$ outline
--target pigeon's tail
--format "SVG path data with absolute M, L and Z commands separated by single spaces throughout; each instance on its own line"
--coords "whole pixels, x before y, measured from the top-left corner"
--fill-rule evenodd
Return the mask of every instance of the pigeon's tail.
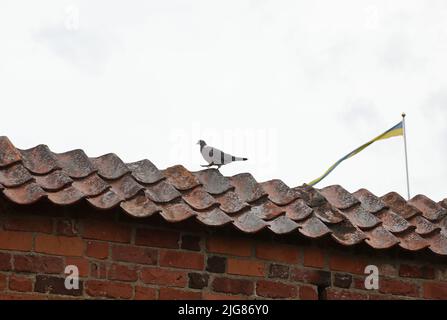
M 232 161 L 244 161 L 248 160 L 248 158 L 236 157 L 232 157 Z

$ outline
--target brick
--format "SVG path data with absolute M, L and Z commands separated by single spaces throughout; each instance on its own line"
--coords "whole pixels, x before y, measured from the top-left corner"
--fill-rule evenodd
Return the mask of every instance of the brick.
M 425 282 L 423 285 L 423 297 L 427 299 L 435 299 L 446 300 L 447 298 L 447 283 L 443 282 Z
M 354 292 L 348 290 L 336 289 L 332 288 L 328 288 L 326 289 L 325 290 L 325 299 L 330 300 L 367 300 L 368 296 L 366 294 Z
M 36 293 L 31 294 L 23 293 L 7 293 L 1 294 L 0 292 L 0 300 L 45 300 L 47 299 L 47 295 L 44 295 Z
M 312 284 L 317 286 L 328 287 L 331 285 L 331 273 L 327 271 L 307 269 L 293 268 L 291 271 L 290 279 L 293 281 Z
M 77 267 L 79 272 L 79 276 L 82 277 L 87 277 L 89 274 L 90 269 L 90 265 L 88 260 L 82 257 L 67 257 L 65 261 L 65 265 L 67 266 L 69 265 L 73 265 Z
M 417 266 L 413 265 L 401 264 L 400 267 L 399 272 L 399 276 L 402 277 L 416 278 L 427 279 L 434 279 L 435 277 L 435 271 L 433 267 L 425 265 L 426 266 Z
M 224 273 L 226 269 L 226 266 L 227 258 L 218 256 L 210 256 L 207 258 L 206 271 L 214 273 Z
M 297 296 L 297 290 L 296 286 L 291 285 L 278 282 L 271 281 L 265 280 L 257 281 L 256 290 L 257 295 L 264 297 L 271 298 L 293 298 Z
M 165 250 L 160 252 L 160 265 L 163 266 L 181 268 L 192 269 L 203 270 L 204 266 L 204 258 L 203 254 L 190 252 L 170 251 Z
M 82 233 L 84 238 L 91 239 L 109 241 L 115 242 L 130 243 L 131 237 L 131 227 L 127 226 L 113 222 L 106 221 L 100 220 L 88 220 L 83 222 L 83 231 Z
M 78 226 L 75 220 L 71 219 L 65 219 L 58 219 L 56 222 L 56 235 L 72 236 L 76 236 L 80 234 Z
M 348 288 L 351 286 L 352 280 L 352 275 L 348 274 L 345 274 L 337 273 L 335 274 L 334 275 L 334 285 L 335 287 L 344 288 Z
M 189 285 L 188 283 L 189 288 L 196 289 L 202 289 L 207 287 L 208 286 L 209 276 L 208 274 L 200 273 L 190 273 L 188 274 L 189 280 Z
M 201 246 L 200 243 L 201 239 L 199 236 L 189 235 L 183 235 L 182 237 L 181 244 L 181 248 L 187 250 L 195 251 L 199 251 L 201 250 Z
M 13 268 L 12 267 L 11 261 L 12 255 L 8 253 L 4 253 L 0 252 L 0 271 L 9 271 Z
M 108 279 L 112 280 L 127 281 L 136 281 L 138 278 L 137 269 L 134 267 L 129 267 L 124 265 L 116 264 L 112 264 L 109 269 L 108 274 Z
M 249 241 L 237 238 L 224 237 L 216 236 L 208 238 L 206 244 L 208 252 L 224 254 L 238 256 L 242 256 L 247 257 L 252 255 L 252 248 Z
M 112 257 L 114 260 L 121 261 L 153 265 L 157 263 L 157 250 L 153 249 L 138 247 L 122 245 L 114 245 L 112 248 Z
M 23 251 L 31 251 L 33 244 L 33 238 L 32 234 L 27 232 L 11 231 L 0 231 L 0 249 L 10 250 Z
M 275 264 L 271 264 L 269 270 L 269 278 L 287 279 L 289 276 L 289 267 L 287 266 Z
M 229 258 L 227 264 L 227 273 L 231 274 L 240 275 L 253 276 L 257 276 L 261 277 L 265 276 L 265 267 L 266 269 L 265 263 L 259 261 L 251 260 L 245 260 Z
M 48 274 L 59 274 L 64 272 L 64 262 L 62 258 L 58 257 L 47 256 L 33 255 L 14 255 L 14 259 L 13 266 L 14 271 L 23 272 L 39 273 Z
M 67 289 L 65 286 L 65 278 L 62 278 L 51 276 L 36 275 L 36 279 L 35 284 L 34 291 L 37 292 L 49 294 L 56 294 L 72 296 L 78 296 L 82 295 L 83 289 L 83 282 L 79 279 L 79 289 Z
M 135 294 L 134 299 L 137 300 L 155 300 L 157 297 L 157 290 L 153 288 L 148 287 L 136 286 L 135 289 Z
M 84 249 L 84 244 L 82 239 L 78 238 L 62 236 L 58 236 L 42 234 L 38 234 L 35 239 L 35 251 L 37 252 L 56 255 L 71 256 L 82 256 Z
M 312 286 L 300 286 L 299 291 L 299 296 L 300 300 L 318 300 L 318 292 L 316 287 Z
M 164 288 L 160 288 L 159 295 L 159 299 L 162 300 L 198 300 L 202 298 L 201 292 L 186 291 L 184 290 L 162 287 Z
M 92 278 L 101 279 L 106 279 L 107 275 L 107 267 L 106 263 L 102 262 L 92 262 L 90 265 L 90 275 Z
M 91 241 L 87 241 L 86 244 L 86 255 L 93 258 L 100 259 L 107 259 L 109 255 L 109 244 L 106 242 Z
M 51 218 L 45 217 L 28 216 L 26 217 L 7 217 L 4 223 L 4 230 L 19 231 L 35 232 L 46 233 L 52 233 L 53 229 L 53 223 Z
M 369 300 L 403 300 L 403 298 L 401 297 L 389 295 L 377 294 L 368 294 Z
M 393 277 L 397 277 L 398 275 L 398 270 L 396 266 L 392 264 L 381 263 L 378 267 L 379 269 L 379 275 L 382 276 Z
M 254 286 L 253 282 L 248 280 L 242 279 L 235 279 L 219 277 L 214 279 L 212 283 L 212 287 L 214 291 L 219 292 L 234 294 L 252 295 L 254 290 Z
M 46 300 L 48 296 L 40 294 L 36 293 L 28 294 L 30 293 L 19 293 L 15 292 L 17 293 L 0 293 L 0 300 L 21 300 L 23 301 Z
M 6 286 L 7 282 L 7 276 L 1 273 L 0 274 L 0 291 L 4 291 L 6 289 L 7 285 Z
M 418 287 L 416 284 L 393 279 L 386 279 L 382 277 L 379 280 L 379 292 L 381 293 L 397 295 L 417 297 L 418 295 Z
M 299 251 L 297 247 L 289 245 L 273 243 L 261 243 L 256 246 L 256 257 L 267 260 L 281 262 L 285 263 L 294 264 L 299 262 Z
M 160 230 L 148 229 L 137 229 L 135 237 L 135 244 L 140 245 L 152 247 L 171 248 L 179 248 L 179 242 L 180 236 L 179 232 L 171 231 Z
M 108 281 L 92 280 L 86 281 L 86 292 L 89 296 L 96 297 L 101 297 L 121 299 L 130 299 L 133 293 L 133 289 L 131 285 L 127 283 L 112 282 Z
M 236 295 L 222 294 L 217 293 L 203 292 L 202 294 L 202 298 L 205 300 L 246 300 L 247 298 L 243 296 Z
M 325 256 L 324 252 L 320 248 L 314 247 L 309 247 L 304 249 L 304 252 L 303 265 L 308 267 L 323 268 L 325 267 Z
M 369 290 L 367 289 L 366 289 L 365 284 L 366 276 L 364 277 L 357 277 L 353 278 L 352 285 L 353 288 L 355 289 L 364 290 Z
M 329 266 L 331 270 L 340 271 L 357 274 L 364 274 L 365 268 L 367 264 L 364 260 L 353 256 L 344 255 L 340 254 L 332 254 L 329 258 Z
M 28 277 L 15 275 L 10 275 L 9 280 L 9 288 L 11 291 L 28 292 L 32 292 L 33 290 L 33 279 Z
M 157 285 L 166 286 L 185 287 L 187 283 L 187 273 L 182 271 L 176 271 L 158 268 L 143 268 L 140 273 L 140 277 L 143 282 L 147 284 L 153 284 Z

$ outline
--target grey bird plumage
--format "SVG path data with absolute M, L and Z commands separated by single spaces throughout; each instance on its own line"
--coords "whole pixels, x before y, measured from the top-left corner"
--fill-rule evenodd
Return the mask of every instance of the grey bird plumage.
M 208 163 L 208 165 L 202 165 L 202 167 L 210 167 L 214 165 L 219 169 L 223 165 L 236 161 L 244 161 L 248 160 L 247 158 L 237 157 L 233 156 L 222 151 L 218 149 L 207 145 L 204 140 L 200 140 L 196 143 L 200 145 L 200 151 L 203 157 Z

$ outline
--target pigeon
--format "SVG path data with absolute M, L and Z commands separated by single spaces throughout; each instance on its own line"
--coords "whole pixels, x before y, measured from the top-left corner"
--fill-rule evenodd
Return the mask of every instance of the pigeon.
M 203 157 L 208 163 L 208 165 L 200 165 L 203 167 L 210 167 L 214 165 L 219 169 L 223 165 L 236 161 L 244 161 L 249 160 L 246 158 L 236 157 L 226 153 L 216 148 L 207 145 L 205 141 L 200 140 L 196 143 L 200 145 L 200 151 Z

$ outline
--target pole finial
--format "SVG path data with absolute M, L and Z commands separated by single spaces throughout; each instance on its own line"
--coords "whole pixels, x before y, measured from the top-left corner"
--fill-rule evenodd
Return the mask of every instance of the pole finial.
M 404 118 L 405 118 L 406 115 L 404 111 L 402 114 L 403 119 Z

